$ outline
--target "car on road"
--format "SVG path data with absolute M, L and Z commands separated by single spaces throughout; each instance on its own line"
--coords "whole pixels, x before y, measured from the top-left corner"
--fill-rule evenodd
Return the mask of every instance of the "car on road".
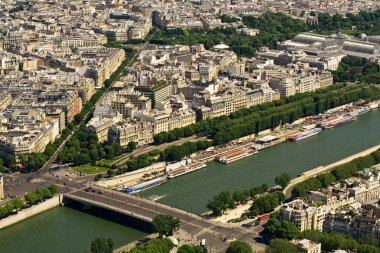
M 255 224 L 249 223 L 245 223 L 247 224 L 242 224 L 242 227 L 249 228 L 253 226 Z

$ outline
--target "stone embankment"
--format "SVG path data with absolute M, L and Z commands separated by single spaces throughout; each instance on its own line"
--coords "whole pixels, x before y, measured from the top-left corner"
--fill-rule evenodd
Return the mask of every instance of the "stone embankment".
M 355 154 L 338 161 L 328 165 L 324 166 L 320 166 L 316 168 L 312 169 L 301 174 L 299 177 L 292 179 L 290 183 L 283 191 L 286 198 L 289 198 L 294 187 L 298 184 L 308 179 L 330 171 L 334 169 L 336 167 L 343 164 L 348 163 L 357 158 L 365 156 L 379 149 L 380 149 L 380 144 L 375 146 Z
M 0 229 L 10 226 L 38 214 L 58 206 L 61 204 L 62 199 L 62 195 L 57 195 L 43 202 L 20 211 L 16 214 L 0 220 Z

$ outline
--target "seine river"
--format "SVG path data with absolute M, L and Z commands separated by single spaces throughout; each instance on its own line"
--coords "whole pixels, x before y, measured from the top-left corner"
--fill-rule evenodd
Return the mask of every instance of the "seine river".
M 303 172 L 322 165 L 326 165 L 344 158 L 376 145 L 380 143 L 380 108 L 360 116 L 358 119 L 345 125 L 324 131 L 320 134 L 297 142 L 286 142 L 261 151 L 253 156 L 225 165 L 215 162 L 209 162 L 206 168 L 177 178 L 169 181 L 157 187 L 151 188 L 139 194 L 142 196 L 149 196 L 155 194 L 165 196 L 158 201 L 160 202 L 178 207 L 192 212 L 201 213 L 207 211 L 206 205 L 209 199 L 214 195 L 224 190 L 234 191 L 235 190 L 244 190 L 265 183 L 273 187 L 275 176 L 282 172 L 286 172 L 295 177 Z
M 0 230 L 0 253 L 84 253 L 89 247 L 92 240 L 97 237 L 101 237 L 112 238 L 116 247 L 119 247 L 140 238 L 144 237 L 146 233 L 136 229 L 119 224 L 67 207 L 57 207 L 7 228 Z
M 293 177 L 307 170 L 339 160 L 380 143 L 380 109 L 374 111 L 361 116 L 355 121 L 333 129 L 327 130 L 316 136 L 295 143 L 287 142 L 262 151 L 255 155 L 227 165 L 211 162 L 202 170 L 171 180 L 164 184 L 140 193 L 141 197 L 156 194 L 165 196 L 158 201 L 197 213 L 207 212 L 206 203 L 214 195 L 224 190 L 243 190 L 266 183 L 271 187 L 274 183 L 274 177 L 282 172 L 287 172 Z M 118 246 L 145 236 L 144 232 L 115 223 L 66 207 L 59 207 L 31 218 L 25 221 L 0 231 L 0 252 L 13 253 L 47 252 L 62 253 L 81 253 L 87 248 L 93 238 L 98 237 L 111 237 Z

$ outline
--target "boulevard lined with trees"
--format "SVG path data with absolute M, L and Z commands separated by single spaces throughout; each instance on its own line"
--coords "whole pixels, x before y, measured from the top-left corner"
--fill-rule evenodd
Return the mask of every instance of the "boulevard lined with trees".
M 83 129 L 85 124 L 91 117 L 92 111 L 97 102 L 108 89 L 117 79 L 123 72 L 125 68 L 133 58 L 136 52 L 129 48 L 124 48 L 126 54 L 126 58 L 112 75 L 104 83 L 104 87 L 100 88 L 96 92 L 83 106 L 81 112 L 74 117 L 74 121 L 67 124 L 66 128 L 62 132 L 59 138 L 57 138 L 54 142 L 47 145 L 44 152 L 40 153 L 33 153 L 26 155 L 21 155 L 19 158 L 19 164 L 23 166 L 23 171 L 30 172 L 39 170 L 56 151 L 66 138 L 74 131 L 73 140 L 69 139 L 68 143 L 75 143 L 78 136 L 89 135 L 85 138 L 91 140 L 93 137 Z M 76 164 L 85 164 L 80 162 L 83 157 L 86 162 L 87 160 L 87 155 L 90 156 L 90 152 L 86 152 L 86 149 L 91 149 L 90 146 L 86 146 L 84 150 L 73 149 L 73 146 L 65 146 L 64 150 L 59 153 L 59 161 L 64 162 L 74 162 L 74 155 L 77 162 Z M 8 168 L 13 168 L 17 165 L 14 157 L 10 156 L 4 158 L 4 165 Z M 117 155 L 107 154 L 107 145 L 102 145 L 100 149 L 98 146 L 96 148 L 100 156 L 105 153 L 105 156 L 110 156 L 114 157 Z M 95 154 L 94 149 L 92 145 L 93 156 Z M 103 148 L 102 152 L 98 151 Z M 89 145 L 93 144 L 91 141 Z M 1 165 L 0 167 L 0 173 L 1 171 Z
M 373 86 L 366 86 L 360 85 L 350 86 L 343 84 L 336 84 L 324 89 L 320 89 L 313 93 L 301 93 L 282 99 L 243 109 L 232 113 L 228 116 L 222 116 L 210 119 L 200 121 L 194 124 L 167 132 L 162 132 L 154 136 L 154 140 L 155 144 L 160 144 L 177 140 L 184 137 L 188 137 L 193 135 L 206 136 L 213 140 L 215 145 L 223 144 L 235 139 L 260 132 L 267 129 L 272 129 L 282 124 L 291 123 L 300 118 L 319 114 L 336 107 L 362 99 L 369 100 L 380 98 L 380 89 Z

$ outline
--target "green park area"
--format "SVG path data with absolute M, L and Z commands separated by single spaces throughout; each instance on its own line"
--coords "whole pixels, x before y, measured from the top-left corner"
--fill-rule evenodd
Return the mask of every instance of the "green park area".
M 108 169 L 109 171 L 109 168 L 95 165 L 87 164 L 83 164 L 85 165 L 81 165 L 73 168 L 71 169 L 74 170 L 74 171 L 86 174 L 95 174 L 107 172 Z

